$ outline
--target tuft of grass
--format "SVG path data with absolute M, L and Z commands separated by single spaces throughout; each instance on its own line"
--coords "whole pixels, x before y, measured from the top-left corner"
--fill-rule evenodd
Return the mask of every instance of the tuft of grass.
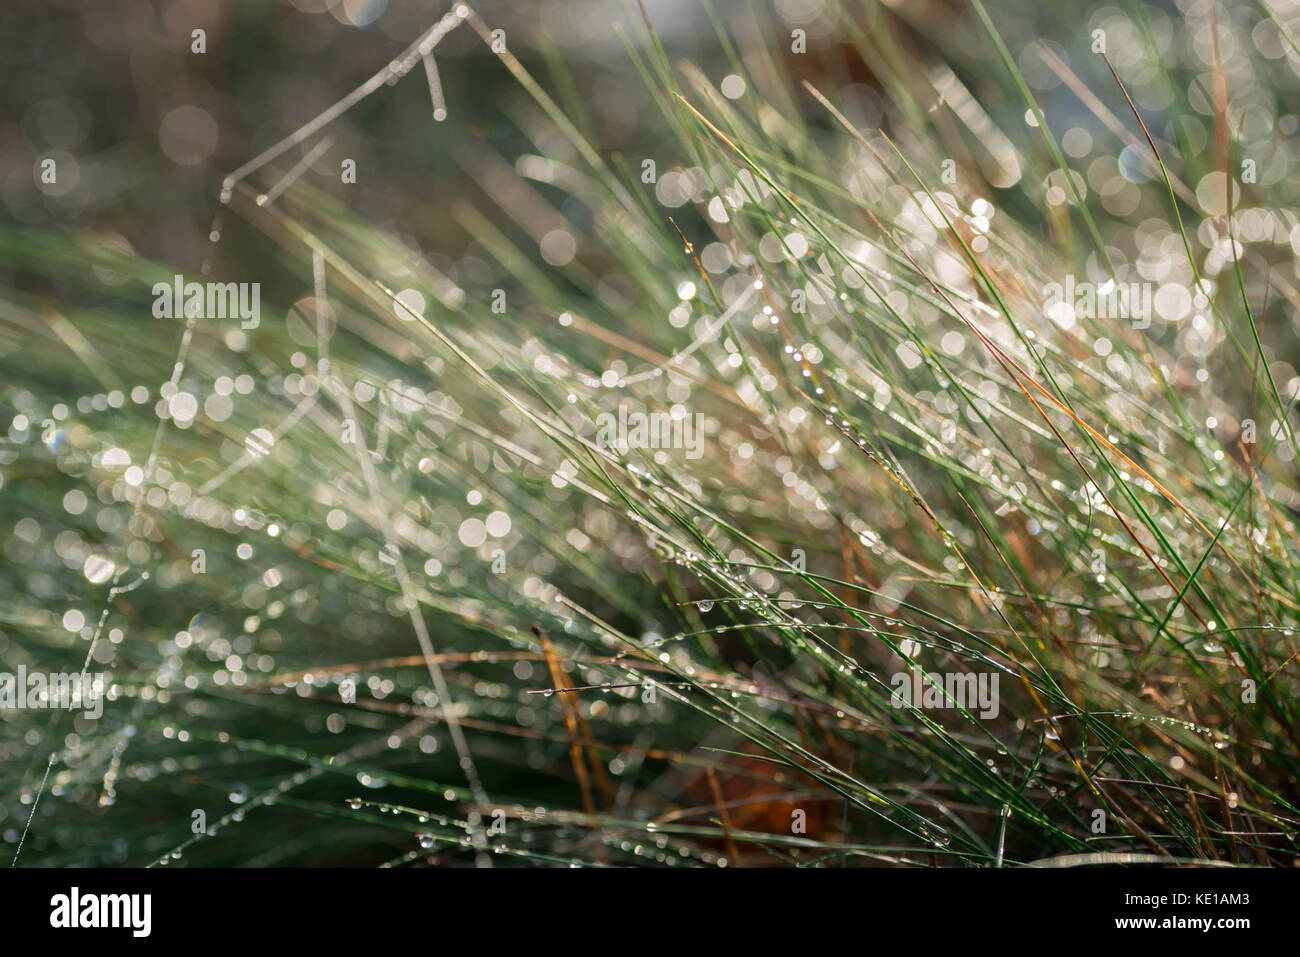
M 544 82 L 510 49 L 495 54 L 520 91 L 500 109 L 522 137 L 516 156 L 469 137 L 451 150 L 478 191 L 441 200 L 468 251 L 424 248 L 412 234 L 368 222 L 308 175 L 317 141 L 308 135 L 225 182 L 211 276 L 265 283 L 261 325 L 150 319 L 151 287 L 176 272 L 85 235 L 0 231 L 0 263 L 19 277 L 0 302 L 5 439 L 0 448 L 0 649 L 6 669 L 109 672 L 104 718 L 18 711 L 0 730 L 1 828 L 24 864 L 707 866 L 880 864 L 982 866 L 1118 861 L 1290 866 L 1297 862 L 1297 536 L 1295 314 L 1294 117 L 1283 112 L 1300 60 L 1276 5 L 1171 15 L 1137 3 L 1103 8 L 1079 22 L 1019 23 L 976 1 L 939 32 L 906 6 L 829 2 L 804 54 L 775 15 L 704 3 L 720 55 L 680 61 L 655 31 L 654 9 L 630 5 L 617 31 L 654 104 L 635 150 L 607 151 L 561 56 Z M 1046 308 L 1046 287 L 1067 282 L 1151 286 L 1151 322 Z M 700 423 L 700 448 L 610 447 L 599 430 L 620 408 Z M 899 675 L 997 676 L 996 716 L 968 701 L 898 708 Z M 491 26 L 471 10 L 419 36 L 392 75 L 418 74 L 395 91 L 381 81 L 354 100 L 419 93 L 422 45 L 455 29 L 492 43 Z M 233 243 L 264 251 L 265 275 L 221 275 L 221 255 Z M 90 558 L 112 562 L 109 580 L 86 572 Z

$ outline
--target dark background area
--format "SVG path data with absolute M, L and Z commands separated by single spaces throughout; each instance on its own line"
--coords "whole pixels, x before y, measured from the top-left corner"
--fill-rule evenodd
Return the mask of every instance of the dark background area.
M 157 3 L 138 0 L 6 0 L 0 20 L 0 218 L 23 225 L 91 230 L 109 243 L 188 270 L 196 269 L 207 252 L 206 236 L 224 176 L 356 88 L 450 9 L 447 3 L 322 0 L 179 0 Z M 436 55 L 449 112 L 446 122 L 433 124 L 427 83 L 420 68 L 326 127 L 334 144 L 305 180 L 334 194 L 368 222 L 417 230 L 424 239 L 445 238 L 447 200 L 469 188 L 454 144 L 483 140 L 507 157 L 519 134 L 508 113 L 523 92 L 473 31 L 458 28 L 437 46 Z M 604 150 L 616 149 L 637 135 L 647 97 L 611 24 L 627 12 L 618 4 L 604 2 L 514 3 L 489 1 L 474 6 L 489 26 L 505 28 L 510 49 L 551 90 L 549 65 L 562 63 Z M 656 27 L 677 56 L 697 53 L 699 42 L 716 42 L 698 4 L 675 2 L 655 4 Z M 42 189 L 32 171 L 48 156 L 59 163 L 59 183 Z M 282 174 L 321 138 L 319 134 L 272 164 Z M 338 166 L 344 157 L 357 161 L 357 185 L 341 185 Z M 206 54 L 191 52 L 194 29 L 206 31 Z

